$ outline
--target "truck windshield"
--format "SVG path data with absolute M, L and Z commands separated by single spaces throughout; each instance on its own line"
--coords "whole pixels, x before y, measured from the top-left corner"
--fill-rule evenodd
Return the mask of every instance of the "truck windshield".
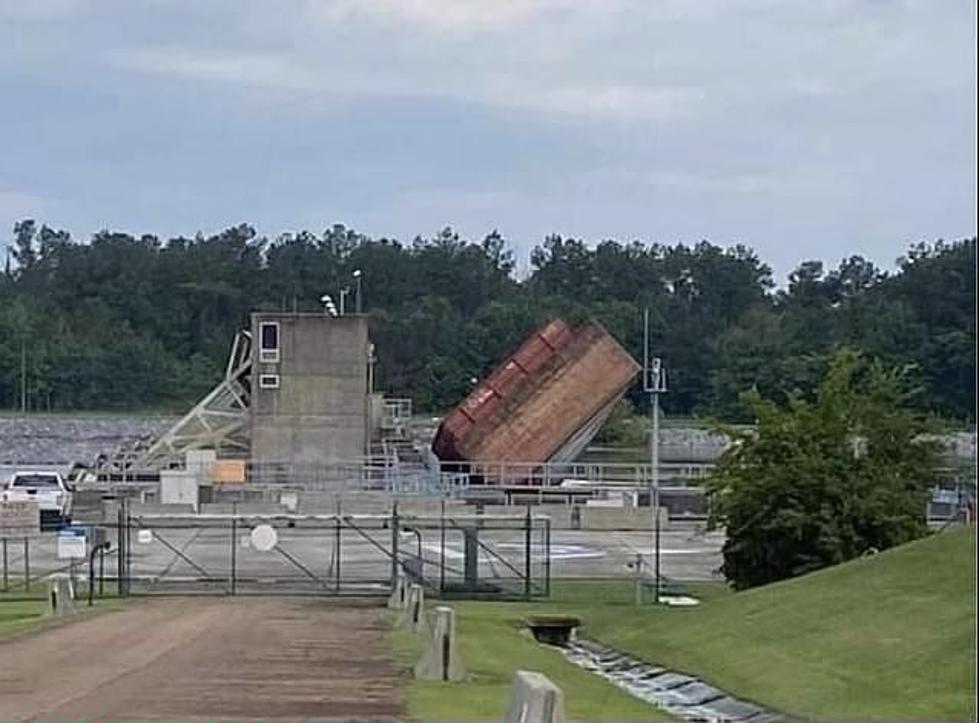
M 46 488 L 59 488 L 57 477 L 55 475 L 43 474 L 19 474 L 14 477 L 11 487 Z

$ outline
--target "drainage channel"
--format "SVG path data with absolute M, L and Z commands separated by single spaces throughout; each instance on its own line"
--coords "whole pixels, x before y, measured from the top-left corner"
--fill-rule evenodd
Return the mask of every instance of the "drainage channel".
M 592 641 L 581 639 L 571 639 L 561 648 L 569 661 L 609 681 L 641 700 L 684 720 L 717 723 L 766 723 L 772 721 L 788 721 L 786 717 L 752 703 L 737 698 L 694 677 L 649 664 Z

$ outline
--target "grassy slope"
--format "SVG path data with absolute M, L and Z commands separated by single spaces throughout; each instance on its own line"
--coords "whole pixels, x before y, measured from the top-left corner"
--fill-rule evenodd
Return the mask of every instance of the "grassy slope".
M 587 633 L 655 662 L 698 673 L 732 691 L 798 715 L 823 718 L 891 718 L 964 719 L 975 713 L 975 528 L 947 532 L 902 547 L 793 580 L 718 598 L 694 609 L 651 610 L 629 617 L 611 608 L 594 607 L 586 617 Z

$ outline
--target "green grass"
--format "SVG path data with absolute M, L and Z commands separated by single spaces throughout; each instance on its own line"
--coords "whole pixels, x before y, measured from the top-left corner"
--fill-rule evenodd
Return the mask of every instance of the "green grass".
M 733 692 L 799 716 L 827 719 L 966 719 L 975 714 L 975 528 L 950 531 L 882 553 L 792 580 L 710 600 L 698 608 L 650 610 L 629 618 L 607 606 L 595 606 L 586 617 L 588 634 L 646 659 L 697 674 Z
M 41 621 L 46 611 L 46 602 L 43 598 L 8 600 L 0 597 L 0 639 L 14 633 L 27 629 Z
M 10 636 L 38 629 L 58 619 L 47 617 L 47 601 L 44 592 L 21 593 L 0 593 L 0 640 Z M 88 609 L 84 588 L 80 586 L 78 593 L 79 597 L 76 603 L 77 608 L 81 614 L 87 615 L 116 610 L 128 603 L 125 599 L 113 597 L 95 598 L 93 607 Z M 69 620 L 72 618 L 63 618 L 59 620 Z
M 656 716 L 656 711 L 590 674 L 566 663 L 559 654 L 535 643 L 520 627 L 527 615 L 551 612 L 574 614 L 584 620 L 584 634 L 651 662 L 698 675 L 733 693 L 796 716 L 815 719 L 966 720 L 975 715 L 975 528 L 949 531 L 886 552 L 792 580 L 736 594 L 717 584 L 688 585 L 686 590 L 703 600 L 697 608 L 635 608 L 629 582 L 557 582 L 550 601 L 535 603 L 456 602 L 461 650 L 470 675 L 464 683 L 450 685 L 412 681 L 407 694 L 409 713 L 420 718 L 497 717 L 504 714 L 512 672 L 520 667 L 544 672 L 565 690 L 569 718 L 627 719 Z M 397 632 L 396 645 L 403 660 L 413 662 L 417 653 L 413 636 Z

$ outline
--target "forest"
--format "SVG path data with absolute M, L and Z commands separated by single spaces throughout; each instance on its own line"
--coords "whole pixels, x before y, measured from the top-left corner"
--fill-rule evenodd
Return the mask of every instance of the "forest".
M 905 368 L 915 381 L 914 409 L 955 424 L 975 419 L 976 301 L 976 238 L 908 246 L 893 271 L 884 271 L 859 255 L 843 259 L 834 266 L 815 259 L 798 265 L 783 288 L 776 288 L 771 269 L 747 246 L 722 247 L 709 242 L 664 244 L 607 240 L 594 244 L 553 234 L 532 250 L 529 271 L 517 278 L 514 253 L 496 231 L 479 240 L 462 239 L 451 228 L 407 242 L 366 236 L 338 224 L 320 233 L 297 231 L 266 238 L 244 223 L 209 236 L 169 238 L 104 231 L 83 242 L 63 231 L 26 219 L 14 225 L 0 284 L 0 409 L 39 412 L 81 410 L 183 410 L 220 379 L 233 332 L 244 326 L 251 309 L 321 310 L 320 296 L 344 290 L 348 312 L 355 307 L 354 270 L 361 270 L 363 311 L 368 314 L 377 353 L 377 389 L 413 399 L 417 410 L 439 412 L 458 401 L 487 369 L 535 327 L 551 317 L 598 319 L 637 358 L 642 358 L 642 309 L 651 310 L 651 347 L 668 368 L 669 390 L 662 400 L 666 414 L 706 416 L 735 423 L 751 418 L 738 396 L 749 388 L 772 400 L 816 388 L 834 351 L 847 346 L 890 367 Z M 645 403 L 638 387 L 629 396 L 638 408 Z

